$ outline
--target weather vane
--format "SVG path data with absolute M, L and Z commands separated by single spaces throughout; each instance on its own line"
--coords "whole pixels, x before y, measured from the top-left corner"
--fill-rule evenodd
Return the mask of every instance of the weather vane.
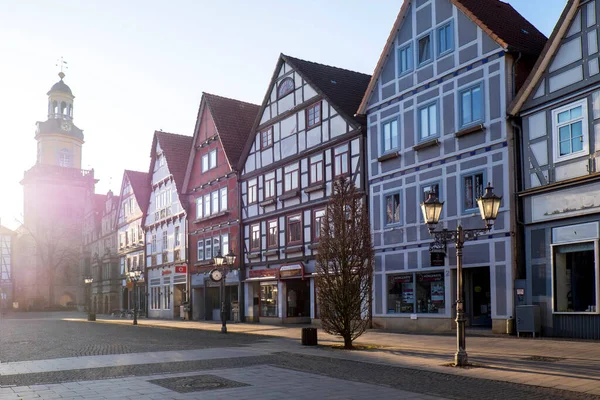
M 55 64 L 55 66 L 60 67 L 59 77 L 62 79 L 63 79 L 65 75 L 64 70 L 68 69 L 67 61 L 64 60 L 63 56 L 61 56 L 60 59 L 57 59 L 57 64 Z

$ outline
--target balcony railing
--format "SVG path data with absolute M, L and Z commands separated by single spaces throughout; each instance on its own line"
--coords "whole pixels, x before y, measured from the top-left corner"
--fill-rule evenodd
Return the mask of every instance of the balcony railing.
M 63 178 L 83 178 L 88 177 L 92 179 L 94 178 L 94 169 L 86 170 L 75 168 L 71 168 L 52 165 L 38 164 L 26 171 L 24 175 L 25 179 L 40 176 L 53 176 Z

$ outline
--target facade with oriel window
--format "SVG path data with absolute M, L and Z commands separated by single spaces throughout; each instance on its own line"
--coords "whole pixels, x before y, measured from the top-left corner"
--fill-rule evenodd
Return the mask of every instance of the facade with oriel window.
M 522 143 L 523 155 L 520 166 L 522 186 L 519 197 L 523 207 L 522 219 L 525 225 L 525 268 L 518 282 L 517 304 L 534 308 L 540 315 L 542 334 L 547 335 L 593 339 L 600 339 L 600 273 L 599 269 L 600 211 L 600 81 L 598 29 L 600 10 L 598 1 L 577 1 L 569 0 L 551 36 L 527 82 L 509 108 L 509 114 L 520 117 L 522 124 Z
M 466 229 L 484 227 L 475 203 L 489 181 L 494 187 L 494 192 L 504 197 L 494 230 L 477 240 L 466 243 L 463 255 L 467 324 L 491 327 L 497 331 L 505 331 L 506 320 L 513 316 L 513 282 L 516 265 L 516 223 L 514 219 L 515 172 L 516 167 L 513 129 L 506 119 L 506 107 L 524 80 L 547 39 L 509 5 L 495 0 L 405 0 L 402 6 L 358 112 L 367 117 L 368 133 L 369 200 L 375 253 L 374 298 L 373 316 L 375 326 L 391 329 L 426 331 L 448 331 L 453 329 L 454 305 L 456 298 L 456 250 L 450 243 L 433 243 L 418 206 L 433 191 L 445 203 L 439 227 L 454 230 L 459 223 Z
M 181 191 L 192 142 L 192 137 L 156 131 L 154 135 L 151 152 L 149 200 L 143 223 L 145 234 L 146 256 L 146 275 L 148 295 L 148 316 L 152 318 L 174 319 L 180 317 L 180 306 L 188 300 L 189 286 L 187 260 L 187 222 L 186 211 L 182 203 Z
M 332 187 L 333 180 L 341 176 L 349 177 L 361 192 L 365 190 L 364 155 L 364 125 L 354 115 L 370 79 L 368 75 L 281 55 L 278 61 L 240 164 L 241 205 L 243 229 L 243 258 L 246 268 L 245 275 L 244 312 L 247 321 L 303 323 L 319 318 L 314 281 L 315 259 L 320 232 L 320 225 Z

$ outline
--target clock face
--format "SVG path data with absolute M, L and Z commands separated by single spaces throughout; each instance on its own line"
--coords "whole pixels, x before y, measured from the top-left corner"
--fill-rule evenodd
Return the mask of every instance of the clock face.
M 278 98 L 281 98 L 285 96 L 294 90 L 294 82 L 292 78 L 288 77 L 283 80 L 279 85 L 278 90 Z
M 222 280 L 223 276 L 222 272 L 221 271 L 217 269 L 213 269 L 210 273 L 210 277 L 212 281 L 218 282 Z
M 70 124 L 67 122 L 63 122 L 61 126 L 62 130 L 66 131 L 70 131 L 71 129 L 71 124 Z

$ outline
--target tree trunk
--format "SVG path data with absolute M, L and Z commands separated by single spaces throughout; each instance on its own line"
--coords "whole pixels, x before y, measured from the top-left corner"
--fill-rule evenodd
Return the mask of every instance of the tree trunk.
M 344 348 L 347 349 L 351 349 L 353 348 L 352 339 L 350 335 L 346 335 L 345 337 L 344 335 Z

